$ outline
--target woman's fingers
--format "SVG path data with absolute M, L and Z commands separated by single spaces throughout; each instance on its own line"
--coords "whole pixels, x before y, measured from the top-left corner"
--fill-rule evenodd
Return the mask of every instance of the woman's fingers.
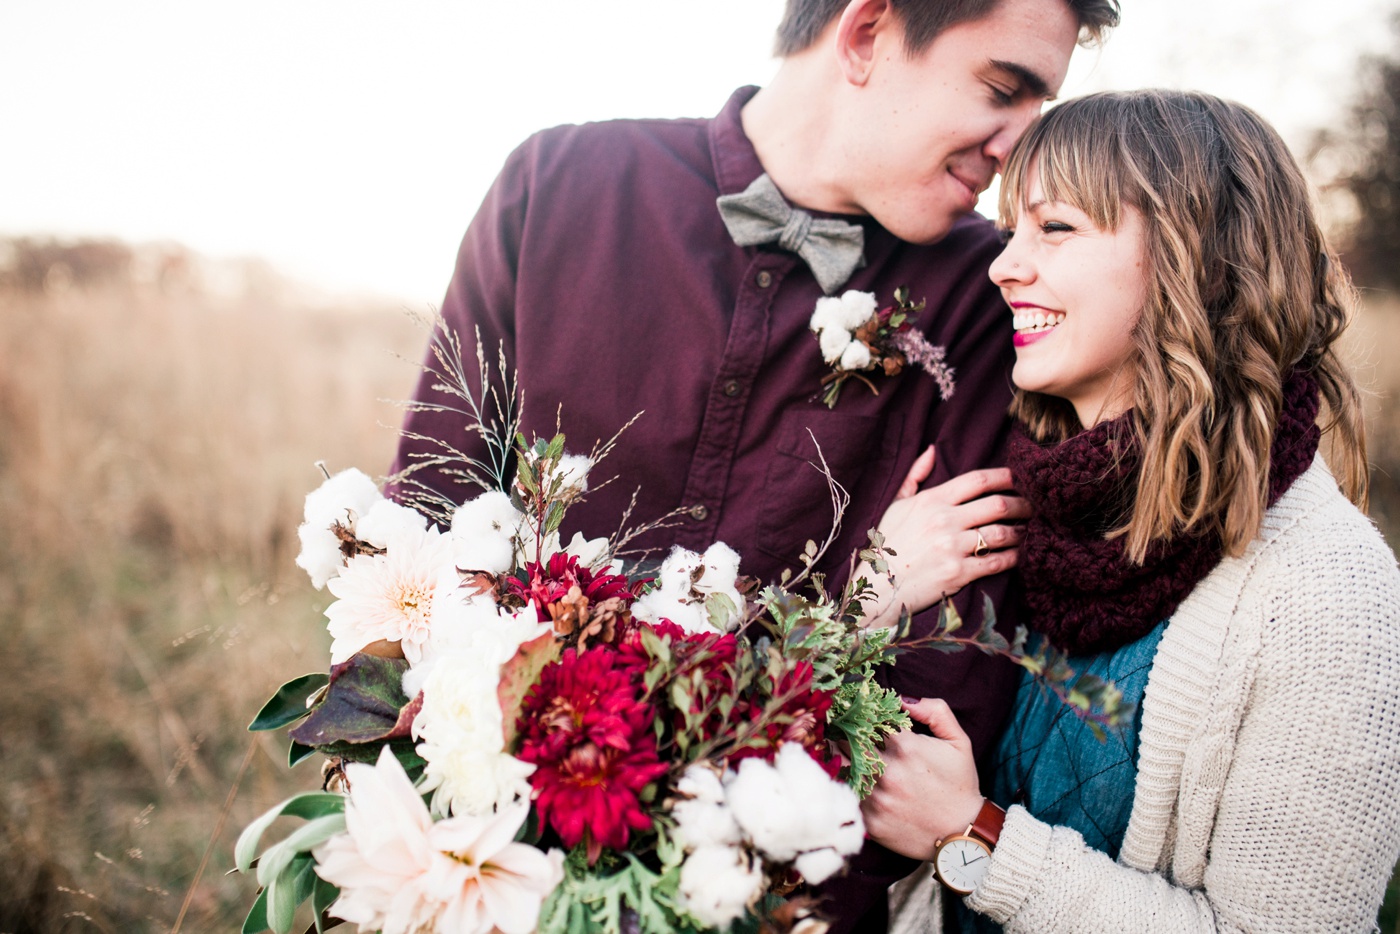
M 954 505 L 965 503 L 996 493 L 1002 493 L 1013 490 L 1011 471 L 1006 468 L 985 468 L 966 472 L 924 491 L 919 495 L 932 497 L 940 502 Z
M 1024 530 L 1021 526 L 998 525 L 983 525 L 960 534 L 960 540 L 966 543 L 966 554 L 975 557 L 982 557 L 992 552 L 1018 546 L 1024 540 Z
M 922 482 L 930 476 L 934 467 L 936 459 L 935 447 L 931 444 L 914 462 L 895 496 L 896 500 L 911 497 L 917 493 Z
M 1018 496 L 1003 494 L 994 494 L 951 507 L 950 514 L 952 521 L 962 528 L 971 529 L 998 523 L 1023 521 L 1031 517 L 1031 508 L 1028 501 Z

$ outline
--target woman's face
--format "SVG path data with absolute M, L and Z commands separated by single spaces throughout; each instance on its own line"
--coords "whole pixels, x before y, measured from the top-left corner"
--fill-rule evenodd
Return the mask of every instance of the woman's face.
M 1137 209 L 1124 205 L 1117 230 L 1099 229 L 1083 211 L 1063 202 L 1046 202 L 1036 172 L 1028 176 L 1027 196 L 1007 247 L 990 267 L 990 278 L 998 285 L 1014 316 L 1016 361 L 1011 378 L 1020 389 L 1062 397 L 1072 404 L 1085 428 L 1124 413 L 1132 404 L 1132 334 L 1146 300 L 1144 222 Z

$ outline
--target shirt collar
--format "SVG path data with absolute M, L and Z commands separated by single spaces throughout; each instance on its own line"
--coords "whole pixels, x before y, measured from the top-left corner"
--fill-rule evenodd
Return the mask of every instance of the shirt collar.
M 755 86 L 744 86 L 735 91 L 719 114 L 710 122 L 709 139 L 718 190 L 721 195 L 740 193 L 765 171 L 752 144 L 744 132 L 741 120 L 742 107 L 760 90 Z
M 709 124 L 709 140 L 719 195 L 734 194 L 744 191 L 765 170 L 751 142 L 743 130 L 741 115 L 742 109 L 761 88 L 755 86 L 744 86 L 734 92 L 718 115 Z M 815 218 L 840 220 L 863 226 L 867 233 L 867 257 L 873 236 L 877 237 L 885 233 L 883 228 L 868 215 L 836 213 L 803 208 Z

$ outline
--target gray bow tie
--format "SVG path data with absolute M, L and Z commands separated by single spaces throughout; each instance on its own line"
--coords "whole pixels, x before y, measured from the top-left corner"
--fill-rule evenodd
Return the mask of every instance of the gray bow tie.
M 863 253 L 864 232 L 862 227 L 842 221 L 813 218 L 807 211 L 792 207 L 766 174 L 760 175 L 743 193 L 719 196 L 717 206 L 726 227 L 737 245 L 746 247 L 774 243 L 783 249 L 795 253 L 806 262 L 824 293 L 829 295 L 846 282 L 855 270 L 865 264 Z

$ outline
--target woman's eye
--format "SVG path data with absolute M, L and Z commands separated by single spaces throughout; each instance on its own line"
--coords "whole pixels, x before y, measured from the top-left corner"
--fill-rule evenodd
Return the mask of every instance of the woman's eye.
M 1048 221 L 1041 224 L 1041 231 L 1048 234 L 1055 233 L 1072 232 L 1074 228 L 1070 225 L 1057 221 Z

